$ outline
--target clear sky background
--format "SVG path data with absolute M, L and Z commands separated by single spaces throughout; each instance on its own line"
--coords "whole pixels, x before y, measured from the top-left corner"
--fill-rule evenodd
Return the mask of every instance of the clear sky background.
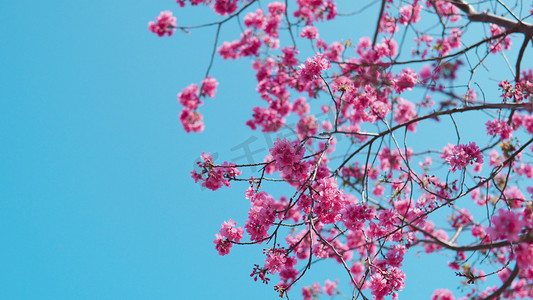
M 101 1 L 58 1 L 0 1 L 0 19 L 4 27 L 0 32 L 0 88 L 2 92 L 0 115 L 0 299 L 278 299 L 272 288 L 277 280 L 267 286 L 254 282 L 249 276 L 254 263 L 263 264 L 260 247 L 234 247 L 230 256 L 220 257 L 214 249 L 213 239 L 222 222 L 231 218 L 243 225 L 249 206 L 243 194 L 247 184 L 232 184 L 233 188 L 212 192 L 195 185 L 188 174 L 202 151 L 217 153 L 221 159 L 246 164 L 238 145 L 251 138 L 254 150 L 263 149 L 255 158 L 261 161 L 272 138 L 244 127 L 253 105 L 261 105 L 255 92 L 255 80 L 248 61 L 226 62 L 216 59 L 212 75 L 221 82 L 216 100 L 209 100 L 199 109 L 205 116 L 206 131 L 202 134 L 185 134 L 177 117 L 181 108 L 176 99 L 177 92 L 189 84 L 203 79 L 214 36 L 214 28 L 202 29 L 187 35 L 178 31 L 172 38 L 159 38 L 147 30 L 147 23 L 165 9 L 173 10 L 180 24 L 200 24 L 214 16 L 208 10 L 180 9 L 174 1 Z M 399 299 L 424 299 L 445 281 L 451 289 L 458 281 L 450 270 L 435 279 L 437 266 L 448 259 L 430 256 L 406 267 L 407 287 Z M 334 265 L 313 266 L 305 285 L 333 277 L 345 278 Z M 375 16 L 368 14 L 368 20 L 352 26 L 353 30 L 372 32 Z M 222 40 L 237 39 L 234 22 L 222 33 Z M 300 299 L 300 287 L 293 291 L 291 299 Z M 342 36 L 341 32 L 329 31 L 333 35 Z

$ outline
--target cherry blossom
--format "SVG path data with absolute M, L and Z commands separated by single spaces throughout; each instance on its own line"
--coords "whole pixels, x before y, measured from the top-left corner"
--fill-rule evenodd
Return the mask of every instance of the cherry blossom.
M 448 164 L 450 164 L 450 170 L 454 171 L 464 169 L 467 165 L 475 163 L 483 163 L 483 157 L 480 151 L 478 146 L 472 141 L 469 145 L 457 145 L 452 148 L 449 154 L 445 155 L 444 159 L 445 159 Z
M 166 10 L 167 11 L 162 11 L 158 17 L 156 17 L 156 22 L 150 21 L 148 24 L 148 29 L 152 32 L 156 34 L 160 37 L 165 35 L 170 36 L 173 34 L 176 29 L 177 23 L 176 19 L 170 11 Z
M 447 258 L 442 267 L 458 277 L 459 288 L 452 290 L 442 286 L 433 291 L 420 291 L 422 297 L 438 300 L 533 297 L 533 238 L 533 188 L 528 180 L 533 179 L 533 118 L 531 104 L 533 97 L 533 70 L 527 68 L 529 49 L 518 37 L 531 37 L 531 27 L 518 6 L 494 9 L 503 3 L 460 1 L 408 1 L 388 0 L 374 6 L 358 6 L 351 11 L 341 11 L 335 0 L 303 0 L 266 2 L 226 0 L 177 0 L 179 6 L 211 5 L 214 22 L 178 27 L 171 11 L 163 11 L 148 30 L 161 36 L 174 34 L 176 28 L 189 33 L 203 27 L 216 29 L 206 70 L 200 70 L 203 80 L 185 84 L 177 94 L 181 112 L 179 118 L 186 132 L 202 132 L 205 128 L 201 110 L 216 97 L 231 98 L 230 108 L 240 103 L 234 94 L 219 95 L 219 81 L 211 76 L 217 68 L 236 67 L 235 72 L 242 72 L 235 60 L 249 62 L 256 95 L 241 100 L 254 101 L 244 123 L 251 134 L 265 140 L 263 146 L 252 145 L 254 160 L 216 163 L 209 153 L 204 153 L 190 177 L 210 191 L 233 185 L 239 202 L 250 203 L 241 228 L 232 220 L 224 222 L 213 243 L 219 255 L 227 255 L 233 245 L 254 247 L 263 251 L 264 262 L 254 264 L 250 275 L 254 280 L 267 284 L 273 279 L 275 292 L 283 298 L 301 291 L 303 300 L 349 295 L 363 299 L 398 299 L 406 284 L 420 276 L 434 276 L 441 271 L 419 270 L 419 274 L 403 273 L 409 255 L 440 255 Z M 323 285 L 309 282 L 309 270 L 322 260 L 337 264 L 342 272 L 321 274 Z M 342 28 L 327 36 L 338 15 L 355 26 Z M 510 49 L 515 54 L 502 56 L 509 68 L 502 71 L 488 67 Z M 361 24 L 358 15 L 373 13 L 373 24 Z M 220 78 L 220 86 L 235 78 Z M 234 21 L 240 30 L 227 30 Z M 236 118 L 232 109 L 224 118 Z M 187 70 L 193 77 L 197 70 Z

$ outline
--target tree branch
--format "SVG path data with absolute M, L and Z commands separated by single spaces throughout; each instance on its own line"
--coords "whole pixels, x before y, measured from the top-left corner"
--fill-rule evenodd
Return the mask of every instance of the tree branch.
M 511 32 L 517 32 L 522 33 L 529 37 L 533 36 L 533 24 L 526 23 L 519 20 L 513 20 L 500 16 L 488 13 L 481 13 L 476 11 L 473 6 L 465 1 L 461 0 L 445 0 L 458 8 L 465 13 L 470 21 L 474 22 L 489 23 L 497 25 L 505 28 Z

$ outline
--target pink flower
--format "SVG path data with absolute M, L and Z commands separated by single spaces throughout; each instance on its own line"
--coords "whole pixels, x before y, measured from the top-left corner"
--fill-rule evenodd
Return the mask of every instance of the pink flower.
M 214 97 L 216 93 L 218 84 L 217 80 L 209 76 L 202 81 L 201 86 L 201 93 L 202 95 L 206 95 L 212 98 L 214 98 Z
M 283 269 L 287 261 L 287 254 L 285 249 L 283 248 L 271 248 L 266 250 L 265 249 L 267 257 L 265 260 L 265 264 L 264 268 L 268 270 L 270 274 L 275 274 Z
M 305 97 L 300 97 L 296 99 L 295 100 L 292 106 L 292 111 L 301 117 L 310 112 L 310 107 L 308 103 L 306 101 Z
M 267 5 L 270 14 L 276 16 L 280 16 L 284 13 L 286 8 L 285 3 L 281 2 L 272 2 Z
M 340 56 L 343 52 L 345 48 L 344 45 L 338 42 L 333 42 L 325 51 L 324 53 L 325 55 L 329 60 L 336 61 L 340 60 Z
M 345 206 L 345 199 L 342 191 L 340 191 L 335 179 L 333 177 L 329 177 L 319 181 L 319 185 L 315 189 L 319 194 L 316 198 L 316 202 L 314 208 L 314 212 L 320 221 L 326 224 L 330 224 L 339 221 L 341 217 L 340 212 Z
M 262 44 L 260 39 L 256 36 L 254 36 L 252 31 L 251 30 L 247 30 L 241 35 L 240 48 L 240 55 L 247 57 L 248 56 L 258 56 L 258 52 L 261 45 Z
M 384 272 L 379 271 L 372 275 L 370 279 L 370 288 L 372 294 L 376 300 L 383 300 L 385 296 L 389 295 L 396 291 L 401 291 L 405 285 L 404 286 L 405 278 L 405 274 L 399 269 L 395 267 L 390 267 Z
M 403 25 L 413 24 L 417 23 L 420 19 L 421 6 L 420 4 L 415 2 L 414 6 L 410 4 L 408 4 L 400 8 L 400 14 L 401 16 L 399 20 L 399 23 Z
M 275 220 L 276 216 L 275 207 L 275 201 L 273 197 L 264 192 L 259 192 L 251 197 L 251 203 L 252 205 L 249 211 L 248 218 L 245 225 L 246 232 L 250 235 L 250 239 L 253 241 L 258 241 L 268 236 L 268 230 L 272 224 Z
M 194 182 L 203 181 L 202 186 L 212 190 L 217 190 L 224 185 L 229 187 L 230 185 L 229 179 L 232 179 L 241 174 L 241 171 L 226 162 L 219 166 L 215 165 L 211 157 L 210 153 L 202 153 L 201 158 L 204 162 L 197 162 L 198 166 L 202 169 L 200 174 L 196 171 L 191 171 L 191 177 L 196 181 Z
M 231 218 L 229 221 L 223 223 L 219 232 L 221 234 L 215 234 L 216 239 L 212 242 L 215 243 L 215 247 L 221 256 L 228 254 L 230 250 L 233 245 L 233 242 L 239 242 L 242 238 L 244 231 L 242 227 L 235 228 L 236 224 Z
M 433 76 L 432 66 L 425 64 L 420 70 L 420 76 L 422 77 L 422 81 L 426 82 L 426 81 L 430 80 Z
M 523 120 L 524 122 L 524 126 L 527 131 L 531 134 L 533 134 L 533 115 L 528 115 L 530 116 L 524 116 Z
M 376 48 L 378 51 L 379 56 L 381 57 L 383 56 L 392 58 L 392 57 L 396 56 L 396 55 L 398 51 L 398 45 L 396 41 L 394 39 L 390 38 L 383 38 L 380 44 L 376 45 Z
M 249 12 L 244 18 L 244 23 L 246 27 L 255 27 L 256 29 L 260 29 L 264 26 L 266 19 L 262 9 L 257 9 L 256 12 Z
M 300 76 L 304 81 L 308 81 L 316 78 L 320 76 L 322 71 L 327 70 L 331 67 L 329 62 L 322 53 L 318 53 L 312 58 L 308 58 L 305 64 L 300 65 Z
M 379 184 L 375 186 L 372 192 L 373 194 L 374 195 L 380 197 L 378 196 L 383 196 L 385 191 L 385 189 L 381 184 L 380 186 Z
M 198 96 L 198 85 L 196 84 L 191 84 L 188 86 L 180 92 L 178 93 L 177 97 L 180 104 L 191 110 L 195 110 L 198 106 L 202 104 Z
M 158 17 L 156 17 L 156 22 L 150 21 L 148 24 L 148 29 L 152 32 L 156 34 L 160 37 L 164 36 L 166 34 L 170 37 L 176 29 L 177 25 L 176 18 L 172 16 L 172 12 L 165 10 L 167 11 L 162 11 Z
M 336 293 L 338 280 L 336 280 L 333 282 L 329 280 L 326 280 L 323 289 L 324 293 L 325 293 L 330 296 L 332 296 Z
M 212 7 L 217 14 L 224 16 L 230 14 L 236 11 L 237 9 L 237 1 L 235 0 L 215 0 L 215 2 Z
M 493 149 L 489 154 L 489 165 L 492 166 L 497 166 L 503 163 L 504 159 L 505 158 L 496 151 L 498 150 Z
M 229 252 L 233 244 L 221 235 L 219 234 L 215 234 L 216 239 L 212 242 L 215 243 L 215 249 L 218 251 L 219 255 L 223 256 L 229 254 Z
M 362 204 L 352 203 L 345 206 L 340 212 L 342 221 L 348 229 L 356 230 L 364 227 L 365 222 L 374 219 L 375 215 L 375 209 L 366 204 Z
M 402 157 L 411 160 L 411 155 L 413 152 L 411 148 L 407 148 L 407 156 L 405 152 L 400 155 L 400 152 L 396 149 L 392 151 L 388 148 L 385 145 L 379 153 L 378 157 L 380 161 L 380 166 L 382 171 L 386 172 L 392 170 L 397 170 L 399 171 L 402 164 Z
M 393 267 L 401 267 L 402 265 L 403 259 L 405 254 L 407 250 L 405 246 L 403 245 L 395 245 L 387 252 L 386 256 L 386 260 L 387 264 Z
M 483 157 L 478 146 L 473 142 L 468 145 L 456 145 L 451 149 L 449 153 L 445 152 L 444 157 L 445 161 L 450 164 L 450 170 L 453 171 L 464 169 L 468 164 L 479 163 L 483 163 Z
M 396 92 L 400 93 L 406 90 L 410 90 L 415 86 L 418 77 L 416 72 L 409 68 L 407 68 L 402 70 L 398 76 L 396 77 L 395 82 L 394 89 L 395 87 Z
M 298 169 L 305 152 L 305 148 L 301 146 L 298 141 L 293 141 L 291 142 L 285 139 L 282 140 L 278 138 L 271 149 L 269 151 L 272 156 L 275 160 L 276 168 L 281 172 L 286 174 L 290 174 Z
M 283 64 L 287 65 L 288 66 L 295 66 L 298 64 L 298 60 L 295 56 L 299 54 L 299 51 L 295 50 L 295 48 L 291 47 L 285 47 L 282 49 L 281 50 L 283 54 Z
M 504 192 L 505 200 L 511 208 L 520 208 L 525 201 L 525 197 L 523 193 L 518 189 L 518 187 L 513 185 L 513 186 L 508 187 Z
M 319 35 L 318 30 L 316 27 L 312 26 L 307 26 L 303 28 L 301 34 L 299 35 L 303 38 L 306 38 L 311 40 L 316 39 L 318 39 Z
M 315 297 L 322 293 L 320 289 L 320 287 L 319 283 L 315 283 L 311 286 L 303 287 L 302 290 L 302 295 L 304 300 L 311 300 Z
M 455 300 L 455 298 L 450 290 L 446 289 L 436 289 L 431 297 L 431 300 Z
M 253 118 L 245 123 L 254 131 L 258 126 L 262 127 L 262 132 L 275 132 L 285 124 L 285 119 L 275 110 L 271 108 L 255 107 L 251 110 L 253 110 Z
M 397 110 L 396 111 L 394 116 L 394 120 L 399 124 L 405 123 L 417 117 L 417 114 L 415 109 L 415 105 L 411 102 L 402 98 L 398 98 Z M 416 131 L 416 126 L 418 122 L 408 124 L 407 129 L 413 132 Z
M 493 240 L 505 239 L 514 242 L 519 241 L 520 237 L 519 235 L 523 226 L 525 225 L 519 214 L 512 211 L 508 211 L 503 209 L 498 209 L 498 215 L 494 216 L 492 220 L 492 224 L 487 230 L 487 232 Z
M 242 239 L 243 233 L 244 231 L 242 227 L 234 228 L 238 224 L 231 219 L 228 221 L 226 221 L 221 225 L 220 234 L 230 240 L 238 242 Z
M 386 12 L 382 15 L 382 16 L 381 20 L 379 24 L 380 26 L 379 30 L 382 32 L 387 33 L 392 35 L 393 34 L 399 29 L 396 23 L 397 23 L 397 19 L 391 16 Z
M 517 247 L 516 252 L 517 258 L 517 262 L 518 268 L 519 266 L 521 270 L 526 270 L 529 266 L 533 265 L 533 243 L 520 243 Z
M 453 28 L 449 36 L 442 39 L 437 40 L 436 43 L 437 43 L 436 48 L 440 55 L 443 56 L 449 54 L 452 49 L 456 49 L 461 47 L 461 39 L 462 33 L 461 29 Z M 443 1 L 438 1 L 441 2 L 445 2 Z M 456 6 L 451 5 L 454 7 Z
M 302 139 L 303 139 L 307 136 L 311 136 L 315 135 L 318 131 L 318 126 L 319 126 L 314 115 L 309 115 L 311 116 L 306 116 L 301 118 L 297 125 L 297 129 L 298 137 Z M 312 140 L 307 141 L 312 143 Z
M 490 47 L 490 51 L 493 53 L 501 52 L 503 50 L 509 50 L 511 46 L 511 39 L 509 35 L 504 35 L 503 37 L 493 40 L 492 39 L 489 43 Z M 492 37 L 497 36 L 505 32 L 504 31 L 501 27 L 500 27 L 494 24 L 490 24 L 490 30 Z
M 446 1 L 445 1 L 437 0 L 439 1 L 431 2 L 438 14 L 444 17 L 449 19 L 452 22 L 456 22 L 460 20 L 461 16 L 459 15 L 460 11 L 456 6 L 451 4 Z
M 239 41 L 235 41 L 231 42 L 225 41 L 220 48 L 217 49 L 217 51 L 221 56 L 224 59 L 237 59 L 239 56 L 238 52 L 239 52 L 240 45 Z
M 489 121 L 485 124 L 487 129 L 487 133 L 490 135 L 499 135 L 501 140 L 505 140 L 510 138 L 513 130 L 511 126 L 507 123 L 501 120 L 494 119 L 496 120 Z
M 216 51 L 225 59 L 236 59 L 242 56 L 257 56 L 262 43 L 260 39 L 256 36 L 255 36 L 253 31 L 247 28 L 241 35 L 241 39 L 230 42 L 226 41 Z
M 204 129 L 203 117 L 200 113 L 191 110 L 186 107 L 185 107 L 180 114 L 179 118 L 186 132 L 202 132 Z

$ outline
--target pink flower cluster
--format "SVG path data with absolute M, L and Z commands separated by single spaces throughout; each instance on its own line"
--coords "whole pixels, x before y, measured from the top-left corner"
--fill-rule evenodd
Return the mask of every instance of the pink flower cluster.
M 401 71 L 399 75 L 395 78 L 394 85 L 396 92 L 400 93 L 406 90 L 410 90 L 414 87 L 417 82 L 418 77 L 416 72 L 409 68 L 406 68 Z
M 332 296 L 336 294 L 338 292 L 337 289 L 338 280 L 333 281 L 329 280 L 326 280 L 324 286 L 323 290 L 328 296 Z
M 253 241 L 260 241 L 268 236 L 268 230 L 275 220 L 276 218 L 276 214 L 275 207 L 276 203 L 273 197 L 264 192 L 259 192 L 251 197 L 251 203 L 252 205 L 249 211 L 248 218 L 245 225 L 246 232 L 250 235 L 250 239 Z
M 390 16 L 388 12 L 384 12 L 381 18 L 380 23 L 379 31 L 387 34 L 392 35 L 399 30 L 399 26 L 396 24 L 398 23 L 397 19 L 392 16 Z
M 493 216 L 491 226 L 487 230 L 487 232 L 493 240 L 505 239 L 510 241 L 515 242 L 519 241 L 522 228 L 525 224 L 521 218 L 520 215 L 512 211 L 508 211 L 503 209 L 498 209 L 498 215 Z
M 299 35 L 303 38 L 306 38 L 311 40 L 316 39 L 318 39 L 319 35 L 318 30 L 316 27 L 312 26 L 307 26 L 303 28 L 301 34 Z
M 301 117 L 301 118 L 296 127 L 297 132 L 299 139 L 303 139 L 308 136 L 312 136 L 316 134 L 318 131 L 319 126 L 314 115 L 308 115 L 310 116 Z M 308 144 L 312 143 L 312 139 L 307 141 Z
M 313 80 L 321 75 L 321 72 L 327 70 L 331 68 L 329 61 L 323 56 L 325 55 L 321 53 L 317 53 L 314 57 L 308 58 L 305 64 L 300 65 L 300 71 L 299 73 L 302 80 L 307 81 Z
M 509 207 L 514 208 L 519 208 L 525 203 L 525 197 L 518 187 L 513 185 L 513 186 L 508 187 L 504 192 L 505 200 L 509 206 Z M 518 169 L 517 172 L 518 174 Z
M 180 115 L 180 120 L 186 132 L 201 132 L 204 130 L 203 117 L 198 111 L 198 107 L 204 103 L 199 98 L 207 96 L 214 98 L 219 83 L 213 78 L 209 76 L 202 81 L 200 91 L 197 84 L 191 84 L 177 94 L 178 102 L 184 106 Z
M 443 241 L 447 241 L 449 240 L 449 236 L 448 235 L 445 231 L 441 229 L 435 230 L 435 226 L 433 222 L 431 221 L 427 221 L 424 226 L 423 228 L 425 231 Z M 443 247 L 437 244 L 428 243 L 424 245 L 424 249 L 426 253 L 431 253 L 437 250 L 442 248 Z
M 500 120 L 494 119 L 496 120 L 489 121 L 485 124 L 487 129 L 487 133 L 490 135 L 499 135 L 501 140 L 506 140 L 510 138 L 512 133 L 513 129 L 510 125 L 502 120 Z
M 375 208 L 367 205 L 366 203 L 362 204 L 352 203 L 345 206 L 340 212 L 342 216 L 341 220 L 345 225 L 348 229 L 355 230 L 362 230 L 364 227 L 366 221 L 374 220 L 375 214 Z
M 465 168 L 469 164 L 475 163 L 479 164 L 483 163 L 483 156 L 480 151 L 479 147 L 474 143 L 476 142 L 471 142 L 469 145 L 463 144 L 452 146 L 450 150 L 444 152 L 443 157 L 448 164 L 450 164 L 450 170 L 455 172 L 457 170 L 461 170 Z
M 460 20 L 461 19 L 460 12 L 459 8 L 452 4 L 447 1 L 441 0 L 439 0 L 435 1 L 427 1 L 428 5 L 433 5 L 438 14 L 452 22 L 456 22 Z
M 203 131 L 205 127 L 203 121 L 203 115 L 202 115 L 196 111 L 194 111 L 184 108 L 180 114 L 179 117 L 182 124 L 186 132 L 201 132 Z
M 268 270 L 270 274 L 275 274 L 279 272 L 284 268 L 287 263 L 288 258 L 286 249 L 282 248 L 271 248 L 265 250 L 266 255 L 265 264 L 264 268 Z
M 489 44 L 490 48 L 491 53 L 496 53 L 500 52 L 504 50 L 509 50 L 511 46 L 511 40 L 510 35 L 504 35 L 504 37 L 499 38 L 495 40 L 491 40 Z M 494 37 L 504 33 L 504 30 L 499 26 L 494 24 L 490 24 L 490 30 L 492 37 Z
M 216 239 L 212 242 L 215 243 L 215 247 L 219 254 L 219 255 L 223 256 L 228 254 L 230 250 L 233 245 L 233 241 L 239 243 L 243 236 L 244 231 L 242 227 L 234 228 L 237 224 L 231 219 L 228 221 L 223 223 L 219 232 L 219 234 L 215 234 Z
M 522 126 L 531 134 L 533 134 L 533 115 L 522 115 L 518 113 L 516 113 L 513 117 L 513 128 L 515 131 L 518 127 Z
M 247 28 L 241 35 L 240 40 L 235 40 L 231 42 L 224 42 L 221 47 L 216 51 L 225 59 L 236 59 L 241 57 L 254 56 L 258 56 L 258 53 L 263 43 L 270 48 L 275 49 L 279 47 L 278 33 L 282 18 L 285 11 L 285 4 L 281 2 L 273 2 L 268 5 L 269 14 L 265 15 L 262 9 L 258 9 L 254 12 L 247 13 L 244 19 L 244 23 Z M 266 35 L 260 34 L 257 30 L 263 31 Z
M 320 288 L 320 284 L 319 283 L 315 283 L 310 286 L 304 287 L 302 288 L 302 292 L 303 300 L 308 300 L 317 299 L 318 297 L 318 295 L 322 294 L 322 292 Z
M 222 45 L 217 51 L 224 59 L 236 59 L 240 57 L 254 56 L 258 56 L 258 52 L 262 44 L 261 40 L 256 36 L 254 35 L 252 30 L 248 29 L 241 34 L 241 39 L 230 42 L 225 41 Z
M 204 162 L 197 162 L 198 166 L 203 170 L 199 173 L 195 170 L 191 171 L 191 176 L 195 182 L 202 181 L 202 186 L 214 191 L 220 188 L 224 185 L 230 187 L 230 180 L 241 174 L 241 171 L 226 162 L 219 166 L 215 165 L 211 157 L 210 153 L 202 153 L 201 158 Z
M 386 172 L 388 171 L 395 170 L 399 171 L 403 162 L 402 157 L 404 159 L 411 160 L 411 156 L 413 152 L 411 148 L 407 148 L 407 153 L 400 153 L 397 148 L 392 151 L 387 147 L 385 145 L 379 153 L 378 157 L 380 161 L 380 166 L 382 171 Z
M 413 4 L 408 4 L 400 8 L 400 19 L 397 21 L 401 24 L 405 26 L 409 24 L 413 24 L 417 23 L 420 19 L 420 14 L 422 7 L 418 2 L 418 0 L 415 0 Z
M 450 290 L 446 289 L 436 289 L 431 297 L 431 300 L 455 300 L 455 298 Z
M 325 224 L 335 223 L 341 219 L 341 211 L 344 207 L 346 203 L 345 202 L 343 191 L 339 189 L 335 179 L 331 177 L 320 180 L 318 185 L 315 189 L 317 190 L 318 194 L 315 201 L 314 210 L 313 210 L 319 220 Z
M 230 14 L 236 11 L 237 9 L 237 0 L 215 0 L 215 2 L 212 7 L 217 14 L 224 16 Z
M 156 34 L 160 37 L 164 36 L 166 34 L 170 37 L 176 29 L 177 25 L 177 21 L 170 11 L 166 10 L 167 11 L 162 11 L 158 17 L 156 17 L 156 22 L 150 21 L 148 24 L 148 29 L 152 32 Z
M 275 166 L 284 176 L 288 176 L 292 178 L 299 178 L 306 175 L 308 167 L 306 163 L 302 161 L 305 152 L 305 148 L 297 141 L 289 141 L 285 139 L 281 140 L 279 137 L 271 149 L 269 151 L 272 156 L 275 160 Z
M 450 53 L 452 49 L 457 49 L 461 47 L 461 40 L 462 32 L 460 29 L 454 28 L 451 31 L 450 35 L 447 36 L 442 39 L 438 39 L 436 42 L 436 48 L 440 55 L 444 56 Z M 440 2 L 445 2 L 443 1 L 437 1 Z M 456 7 L 450 4 L 450 6 L 451 6 Z
M 398 299 L 398 295 L 395 291 L 401 291 L 405 286 L 404 282 L 406 278 L 405 274 L 399 269 L 395 267 L 391 267 L 384 271 L 377 271 L 370 279 L 370 288 L 372 294 L 376 300 L 383 300 L 385 296 L 393 294 L 392 297 L 394 300 Z
M 395 40 L 390 38 L 385 38 L 381 40 L 381 43 L 376 44 L 375 47 L 372 47 L 372 40 L 368 37 L 362 37 L 359 41 L 357 48 L 357 52 L 360 56 L 361 61 L 374 64 L 379 63 L 379 60 L 383 59 L 384 57 L 388 57 L 392 58 L 396 55 L 398 50 L 398 46 Z
M 279 37 L 278 33 L 280 24 L 283 17 L 283 13 L 285 12 L 285 4 L 282 2 L 273 2 L 268 4 L 268 15 L 264 14 L 262 9 L 257 9 L 256 12 L 251 12 L 247 14 L 244 18 L 244 23 L 246 27 L 253 28 L 264 31 L 268 38 L 273 39 Z
M 295 0 L 298 5 L 298 9 L 294 12 L 294 16 L 299 19 L 303 19 L 307 25 L 310 25 L 316 21 L 323 20 L 325 16 L 327 20 L 331 20 L 335 18 L 337 14 L 336 3 L 332 0 Z
M 502 96 L 504 104 L 507 100 L 512 99 L 516 102 L 521 102 L 526 99 L 530 98 L 533 94 L 533 75 L 523 74 L 524 75 L 521 81 L 516 83 L 515 83 L 514 87 L 508 80 L 501 81 L 498 85 L 502 91 Z
M 394 114 L 394 119 L 398 124 L 402 124 L 412 120 L 418 116 L 415 109 L 415 104 L 409 101 L 402 98 L 398 98 L 398 103 L 396 109 L 395 116 Z M 413 122 L 407 126 L 408 131 L 416 132 L 416 126 L 419 122 Z
M 258 126 L 262 127 L 262 132 L 275 132 L 281 128 L 285 124 L 285 120 L 276 110 L 269 108 L 259 107 L 255 107 L 251 110 L 253 110 L 253 119 L 247 121 L 245 125 L 249 126 L 252 130 L 256 130 Z

